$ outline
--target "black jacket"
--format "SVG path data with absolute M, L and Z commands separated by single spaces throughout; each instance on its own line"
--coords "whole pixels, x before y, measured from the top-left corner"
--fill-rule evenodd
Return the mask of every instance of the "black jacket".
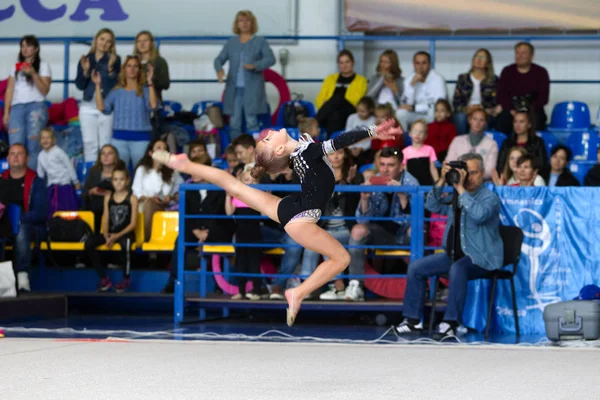
M 584 185 L 587 186 L 600 186 L 600 164 L 597 164 L 591 168 L 587 173 L 584 179 Z
M 548 157 L 544 140 L 536 135 L 534 135 L 528 139 L 525 149 L 528 154 L 535 156 L 540 164 L 541 169 L 545 169 L 548 164 Z M 503 170 L 511 148 L 518 146 L 516 140 L 516 135 L 513 134 L 504 141 L 500 149 L 498 157 L 496 169 L 500 174 Z
M 571 171 L 565 168 L 558 178 L 555 186 L 581 186 L 580 182 L 577 179 L 571 172 Z M 551 172 L 548 167 L 541 170 L 539 175 L 544 179 L 547 185 L 549 185 Z
M 235 226 L 232 219 L 220 219 L 209 218 L 205 219 L 186 219 L 186 241 L 193 241 L 197 240 L 192 232 L 195 229 L 209 229 L 209 233 L 206 242 L 231 242 Z M 204 201 L 201 201 L 200 191 L 193 190 L 186 193 L 186 214 L 195 215 L 209 214 L 214 215 L 226 215 L 225 208 L 225 201 L 226 193 L 223 191 L 208 191 Z

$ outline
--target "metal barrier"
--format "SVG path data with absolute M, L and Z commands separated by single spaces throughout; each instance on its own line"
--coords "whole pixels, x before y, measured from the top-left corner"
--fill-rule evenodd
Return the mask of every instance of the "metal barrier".
M 185 237 L 185 227 L 187 219 L 201 219 L 214 218 L 221 219 L 234 218 L 234 216 L 214 215 L 189 215 L 185 213 L 186 192 L 192 190 L 223 190 L 217 186 L 204 184 L 184 184 L 180 186 L 179 197 L 179 234 L 176 246 L 178 254 L 177 275 L 174 294 L 174 323 L 179 324 L 184 320 L 185 296 L 184 284 L 186 276 L 199 276 L 198 298 L 194 300 L 200 305 L 199 319 L 206 319 L 206 307 L 222 308 L 224 318 L 229 315 L 228 300 L 213 301 L 210 305 L 203 301 L 207 296 L 207 281 L 211 276 L 220 275 L 238 277 L 298 277 L 299 275 L 232 273 L 226 271 L 218 273 L 208 271 L 206 256 L 200 253 L 201 263 L 199 271 L 186 271 L 184 267 L 186 248 L 199 246 L 198 242 L 186 242 Z M 413 234 L 409 246 L 378 246 L 374 245 L 348 246 L 344 247 L 386 250 L 409 250 L 411 262 L 423 257 L 425 250 L 434 248 L 425 246 L 423 233 L 425 229 L 424 206 L 426 193 L 430 191 L 432 187 L 396 186 L 368 186 L 368 192 L 389 192 L 394 193 L 403 192 L 411 195 L 411 216 L 404 219 L 409 220 Z M 223 245 L 238 247 L 289 248 L 293 246 L 276 243 L 253 243 L 249 244 L 239 243 L 210 243 L 206 245 L 216 246 Z M 300 190 L 300 185 L 279 185 L 252 185 L 260 190 L 284 192 L 296 192 Z M 285 304 L 281 302 L 271 302 L 267 304 L 259 304 L 251 302 L 246 302 L 243 308 L 282 308 Z M 337 192 L 365 192 L 365 186 L 343 185 L 335 187 Z M 391 304 L 381 304 L 369 306 L 364 304 L 360 305 L 360 310 L 379 311 L 390 309 Z M 344 278 L 373 278 L 373 275 L 339 275 Z M 322 309 L 327 307 L 338 308 L 340 303 L 332 304 L 322 303 L 318 308 Z M 397 218 L 379 217 L 377 218 L 364 218 L 371 220 L 401 220 Z M 380 278 L 404 278 L 406 275 L 385 275 Z M 392 305 L 396 311 L 401 308 L 401 304 L 397 303 Z M 346 216 L 342 219 L 357 219 L 353 216 Z M 346 304 L 343 308 L 352 309 L 352 305 Z M 332 219 L 336 217 L 324 217 L 321 219 Z M 244 218 L 258 218 L 256 217 L 240 217 Z
M 265 36 L 269 41 L 330 40 L 338 42 L 338 49 L 344 49 L 346 42 L 385 41 L 427 41 L 432 65 L 435 66 L 436 56 L 436 43 L 444 41 L 546 41 L 600 41 L 600 35 L 533 35 L 495 36 L 491 35 L 477 36 L 380 36 L 355 35 L 342 35 L 338 36 Z M 69 79 L 70 73 L 70 44 L 91 44 L 93 37 L 43 37 L 37 39 L 45 43 L 64 43 L 64 71 L 62 79 L 54 79 L 52 83 L 60 83 L 64 85 L 63 92 L 63 99 L 68 98 L 68 85 L 76 82 Z M 171 36 L 167 37 L 155 37 L 158 46 L 161 42 L 178 43 L 207 42 L 225 42 L 230 36 Z M 550 80 L 554 84 L 600 84 L 600 80 Z M 173 79 L 170 83 L 217 83 L 217 79 Z M 321 83 L 322 79 L 293 79 L 285 79 L 292 83 Z M 0 37 L 0 43 L 19 43 L 21 38 Z M 135 37 L 121 37 L 116 40 L 133 42 Z M 457 81 L 449 80 L 446 83 L 454 83 Z

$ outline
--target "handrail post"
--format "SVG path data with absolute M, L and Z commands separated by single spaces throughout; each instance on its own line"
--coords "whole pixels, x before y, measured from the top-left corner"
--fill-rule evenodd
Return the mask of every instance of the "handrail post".
M 177 266 L 171 265 L 171 268 L 177 268 L 177 275 L 174 284 L 174 324 L 179 327 L 179 323 L 183 321 L 184 317 L 184 292 L 185 274 L 184 270 L 185 260 L 185 222 L 186 216 L 185 212 L 186 194 L 186 190 L 179 190 L 179 208 L 180 212 L 179 221 L 179 232 L 177 242 Z

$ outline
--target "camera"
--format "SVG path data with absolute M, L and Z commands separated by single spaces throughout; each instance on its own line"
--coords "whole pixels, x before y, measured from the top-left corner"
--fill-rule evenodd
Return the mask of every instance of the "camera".
M 458 169 L 462 169 L 466 171 L 468 167 L 465 161 L 450 161 L 448 164 L 452 169 L 445 174 L 445 180 L 449 185 L 453 185 L 459 183 L 460 179 L 460 174 Z

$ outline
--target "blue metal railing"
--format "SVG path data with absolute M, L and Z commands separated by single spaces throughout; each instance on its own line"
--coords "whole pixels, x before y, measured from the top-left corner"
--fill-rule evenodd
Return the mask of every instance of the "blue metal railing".
M 565 35 L 521 35 L 509 36 L 505 35 L 463 36 L 387 36 L 350 35 L 330 36 L 265 36 L 269 41 L 291 42 L 303 40 L 337 41 L 339 50 L 344 48 L 347 42 L 383 41 L 390 42 L 394 41 L 411 42 L 423 41 L 427 42 L 432 64 L 435 67 L 437 43 L 445 41 L 459 42 L 478 41 L 568 41 L 600 41 L 600 35 Z M 63 79 L 54 80 L 51 82 L 63 84 L 63 98 L 66 99 L 69 95 L 68 83 L 73 85 L 74 81 L 69 79 L 70 73 L 70 44 L 91 44 L 93 37 L 41 37 L 39 42 L 48 43 L 64 43 L 64 68 Z M 219 43 L 228 40 L 229 36 L 167 36 L 154 38 L 157 43 L 166 42 L 171 43 L 214 42 Z M 550 80 L 554 84 L 600 84 L 600 80 Z M 217 79 L 172 79 L 171 83 L 217 83 Z M 291 78 L 286 81 L 293 83 L 321 83 L 322 79 Z M 0 43 L 19 43 L 21 38 L 0 37 Z M 135 37 L 118 37 L 117 41 L 124 41 L 133 42 Z M 455 80 L 448 80 L 447 83 L 455 83 Z

